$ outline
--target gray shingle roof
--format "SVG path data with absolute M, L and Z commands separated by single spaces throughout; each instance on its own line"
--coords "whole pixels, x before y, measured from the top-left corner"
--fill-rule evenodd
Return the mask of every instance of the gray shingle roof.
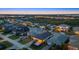
M 68 38 L 68 36 L 64 34 L 59 33 L 55 33 L 54 36 L 53 36 L 47 40 L 48 45 L 52 45 L 52 43 L 57 44 L 55 45 L 60 45 L 64 43 Z
M 38 34 L 34 37 L 41 39 L 46 39 L 47 37 L 51 35 L 51 33 L 49 32 L 44 32 L 46 33 Z

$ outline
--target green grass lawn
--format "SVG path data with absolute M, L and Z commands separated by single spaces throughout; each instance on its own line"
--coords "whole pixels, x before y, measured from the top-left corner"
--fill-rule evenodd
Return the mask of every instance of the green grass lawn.
M 40 46 L 36 46 L 32 44 L 30 47 L 31 48 L 34 50 L 40 50 L 47 45 L 45 44 L 44 44 Z
M 4 32 L 1 34 L 5 35 L 10 34 L 8 32 Z
M 5 31 L 0 29 L 0 33 L 3 32 Z
M 29 37 L 26 39 L 25 39 L 18 41 L 22 44 L 25 44 L 33 40 Z
M 25 44 L 33 40 L 30 39 L 26 39 L 18 41 L 22 44 Z
M 0 44 L 4 45 L 7 49 L 8 48 L 12 46 L 14 44 L 11 44 L 11 43 L 7 41 L 2 41 L 4 42 L 0 42 Z
M 26 39 L 18 41 L 22 44 L 26 44 L 27 42 L 27 40 Z
M 8 38 L 15 40 L 19 38 L 19 36 L 17 35 L 13 35 L 8 37 Z

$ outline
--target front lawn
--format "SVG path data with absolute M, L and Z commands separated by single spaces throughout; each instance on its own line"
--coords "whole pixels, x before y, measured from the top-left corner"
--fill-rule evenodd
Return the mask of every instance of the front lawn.
M 9 36 L 9 38 L 15 40 L 19 38 L 19 36 L 17 35 L 11 35 L 13 36 Z
M 30 39 L 25 39 L 18 41 L 22 44 L 25 44 L 33 40 Z
M 5 35 L 9 34 L 9 32 L 4 32 L 1 34 Z
M 25 44 L 33 40 L 30 38 L 30 37 L 29 35 L 27 39 L 22 39 L 19 41 L 21 44 Z
M 0 28 L 0 33 L 5 31 L 1 29 Z
M 27 40 L 26 39 L 18 41 L 22 44 L 26 44 L 27 42 Z
M 11 43 L 7 41 L 2 41 L 4 42 L 0 42 L 0 44 L 4 45 L 7 49 L 8 48 L 12 46 L 14 44 L 11 44 Z

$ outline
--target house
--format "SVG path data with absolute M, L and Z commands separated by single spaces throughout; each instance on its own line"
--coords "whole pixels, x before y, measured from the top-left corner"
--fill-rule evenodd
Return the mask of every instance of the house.
M 55 33 L 51 34 L 50 32 L 46 32 L 32 37 L 33 39 L 34 40 L 36 41 L 34 42 L 33 45 L 38 46 L 39 46 L 46 43 L 48 45 L 46 46 L 50 46 L 46 49 L 52 48 L 50 47 L 53 47 L 54 44 L 56 46 L 53 48 L 59 49 L 59 46 L 61 49 L 62 45 L 68 44 L 70 41 L 69 42 L 69 37 L 64 33 Z
M 73 32 L 78 35 L 79 35 L 79 27 L 73 27 Z
M 75 47 L 79 49 L 79 36 L 75 35 L 71 35 L 69 39 L 70 39 L 71 46 Z
M 21 19 L 16 19 L 17 24 L 18 23 L 23 22 L 23 20 Z
M 62 45 L 67 44 L 69 43 L 69 39 L 67 35 L 63 33 L 54 33 L 52 37 L 51 37 L 46 41 L 49 47 L 50 45 L 50 49 L 52 47 L 53 47 L 54 44 L 56 49 L 61 49 L 62 47 Z M 49 49 L 49 48 L 48 48 L 48 49 Z
M 27 26 L 32 26 L 32 22 L 26 21 L 25 20 L 22 24 L 22 25 Z
M 18 35 L 27 36 L 27 32 L 29 32 L 30 31 L 28 27 L 24 26 L 15 26 L 14 30 L 13 28 L 13 33 L 17 34 Z
M 33 27 L 29 27 L 30 31 L 29 32 L 30 35 L 36 35 L 42 33 L 44 30 L 41 28 Z
M 68 31 L 70 27 L 71 26 L 64 24 L 60 24 L 62 25 L 58 25 L 62 28 L 62 31 L 68 32 Z
M 12 32 L 13 28 L 14 29 L 13 25 L 14 26 L 13 24 L 9 23 L 5 23 L 3 26 L 4 30 L 7 32 Z
M 33 41 L 34 39 L 35 41 L 34 45 L 38 46 L 44 43 L 51 34 L 50 32 L 43 32 L 45 33 L 37 34 L 37 35 L 32 37 Z
M 52 37 L 47 40 L 47 44 L 49 45 L 53 45 L 51 44 L 53 43 L 57 45 L 61 45 L 66 42 L 66 41 L 68 38 L 68 36 L 66 34 L 62 33 L 54 33 Z
M 7 24 L 4 24 L 4 30 L 7 32 L 12 32 L 13 34 L 20 35 L 24 35 L 22 36 L 26 35 L 27 37 L 27 32 L 29 32 L 29 28 L 26 26 L 22 26 L 9 23 L 5 23 Z
M 54 29 L 55 32 L 62 32 L 62 28 L 58 26 L 57 25 Z
M 56 26 L 55 29 L 56 32 L 68 32 L 70 27 L 71 26 L 64 24 L 63 24 Z
M 16 19 L 8 19 L 6 20 L 10 23 L 16 23 Z

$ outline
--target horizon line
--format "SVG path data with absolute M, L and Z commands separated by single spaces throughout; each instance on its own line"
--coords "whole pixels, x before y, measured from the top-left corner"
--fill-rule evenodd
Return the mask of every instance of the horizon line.
M 0 11 L 0 14 L 79 14 L 79 11 Z

